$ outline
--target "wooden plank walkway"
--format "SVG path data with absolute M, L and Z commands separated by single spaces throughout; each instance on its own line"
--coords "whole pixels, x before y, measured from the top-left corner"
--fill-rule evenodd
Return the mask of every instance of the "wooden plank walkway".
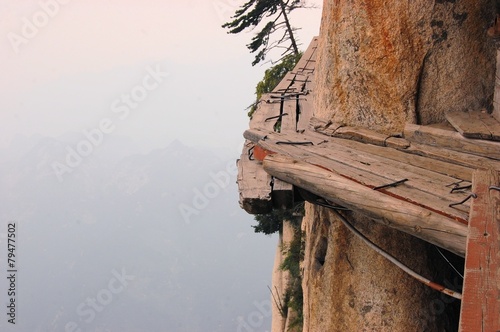
M 273 132 L 305 130 L 308 126 L 309 120 L 312 114 L 312 99 L 311 90 L 318 38 L 314 37 L 308 48 L 292 71 L 286 74 L 284 78 L 271 93 L 264 94 L 250 120 L 249 127 L 253 129 L 258 128 Z M 248 150 L 252 149 L 254 145 L 247 141 L 238 164 L 241 173 L 250 173 L 249 178 L 255 180 L 253 184 L 246 182 L 246 176 L 237 177 L 240 195 L 240 206 L 251 214 L 260 214 L 269 213 L 273 207 L 277 209 L 284 209 L 291 208 L 294 203 L 294 189 L 292 185 L 277 178 L 268 178 L 269 176 L 257 162 L 249 160 Z M 257 156 L 260 152 L 258 149 L 254 151 Z

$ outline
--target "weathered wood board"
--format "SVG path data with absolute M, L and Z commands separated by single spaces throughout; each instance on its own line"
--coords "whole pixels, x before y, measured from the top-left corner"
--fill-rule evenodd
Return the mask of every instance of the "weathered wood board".
M 315 69 L 316 53 L 319 37 L 314 37 L 308 47 L 299 61 L 295 67 L 292 71 L 293 72 L 310 74 L 314 72 Z
M 472 176 L 473 168 L 459 165 L 452 163 L 435 159 L 424 157 L 417 154 L 405 153 L 406 149 L 397 150 L 369 144 L 361 144 L 358 142 L 348 140 L 344 140 L 342 144 L 349 147 L 362 151 L 378 155 L 383 156 L 387 159 L 390 159 L 428 170 L 455 178 L 470 181 L 472 180 Z
M 500 170 L 500 161 L 478 156 L 476 155 L 470 154 L 429 145 L 416 143 L 412 142 L 410 147 L 400 151 L 403 151 L 410 154 L 414 154 L 426 157 L 431 160 L 435 159 L 449 163 L 463 166 L 471 168 L 481 168 L 488 167 L 495 168 Z
M 297 104 L 297 99 L 295 98 L 289 98 L 282 101 L 282 109 L 284 114 L 288 115 L 282 119 L 281 127 L 280 132 L 287 132 L 296 131 L 297 125 L 297 116 L 296 112 Z
M 467 138 L 482 139 L 489 140 L 500 141 L 500 122 L 496 120 L 493 116 L 487 113 L 483 109 L 483 111 L 453 112 L 447 112 L 445 116 L 448 122 L 463 136 Z
M 337 124 L 330 121 L 326 121 L 315 117 L 310 118 L 310 125 L 313 130 L 322 134 L 334 137 L 358 141 L 359 142 L 372 144 L 382 146 L 387 146 L 404 149 L 410 146 L 409 142 L 402 138 L 388 136 L 365 128 L 345 126 L 341 124 Z
M 285 93 L 300 92 L 290 88 L 290 87 L 296 75 L 295 73 L 289 72 L 288 72 L 282 80 L 273 90 L 273 93 Z
M 254 214 L 263 214 L 271 212 L 273 207 L 271 199 L 272 188 L 271 187 L 271 176 L 263 170 L 262 165 L 256 160 L 250 160 L 248 151 L 254 144 L 246 140 L 241 157 L 237 162 L 238 170 L 237 182 L 239 191 L 239 204 L 247 213 Z
M 500 195 L 500 191 L 489 188 L 492 186 L 499 187 L 499 173 L 495 170 L 478 170 L 474 172 L 473 183 L 473 191 L 477 196 L 472 202 L 468 232 L 463 293 L 460 322 L 460 332 L 495 331 L 500 331 Z
M 297 131 L 304 132 L 309 129 L 309 121 L 313 114 L 313 98 L 312 93 L 308 92 L 309 93 L 305 95 L 299 99 L 299 110 L 297 126 Z M 308 88 L 309 84 L 305 87 L 310 91 Z M 311 75 L 308 77 L 312 79 Z
M 290 109 L 282 110 L 281 102 L 266 102 L 269 100 L 273 101 L 272 94 L 264 94 L 259 104 L 250 121 L 250 128 L 260 128 L 272 131 L 282 127 L 284 123 L 291 123 L 295 122 L 295 109 Z M 268 178 L 269 183 L 273 183 L 272 189 L 270 195 L 271 205 L 277 208 L 289 208 L 293 206 L 293 200 L 294 192 L 293 185 L 284 182 L 278 179 L 274 179 Z M 270 212 L 269 205 L 266 197 L 264 202 L 260 202 L 261 198 L 255 196 L 255 191 L 244 192 L 246 196 L 242 197 L 240 192 L 240 205 L 249 206 L 255 206 L 257 208 L 245 209 L 248 213 L 255 214 L 261 214 Z M 260 165 L 261 170 L 258 172 L 265 173 Z M 255 167 L 252 163 L 250 167 Z M 244 162 L 243 165 L 249 164 Z M 259 171 L 256 168 L 255 172 Z M 258 212 L 253 213 L 248 211 Z
M 274 126 L 280 114 L 280 103 L 270 103 L 266 101 L 270 99 L 270 94 L 264 94 L 261 99 L 257 107 L 250 120 L 249 127 L 252 128 L 264 128 L 267 130 L 272 131 L 274 130 Z
M 404 132 L 404 137 L 409 141 L 436 147 L 443 149 L 449 149 L 460 152 L 463 152 L 475 155 L 492 159 L 500 160 L 500 143 L 482 140 L 464 138 L 460 133 L 424 126 L 410 124 L 406 124 Z

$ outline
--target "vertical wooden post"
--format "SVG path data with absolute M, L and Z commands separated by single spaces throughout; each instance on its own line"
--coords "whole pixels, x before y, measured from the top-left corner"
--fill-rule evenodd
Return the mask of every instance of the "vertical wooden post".
M 459 332 L 493 332 L 500 331 L 500 270 L 500 191 L 490 187 L 499 185 L 499 175 L 497 170 L 476 170 L 473 175 L 473 191 L 477 196 L 472 202 L 469 222 L 465 266 L 465 272 Z

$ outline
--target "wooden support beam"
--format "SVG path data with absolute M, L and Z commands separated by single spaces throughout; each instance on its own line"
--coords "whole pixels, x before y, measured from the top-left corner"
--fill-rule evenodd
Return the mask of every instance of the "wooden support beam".
M 281 155 L 273 154 L 266 157 L 263 163 L 264 168 L 269 174 L 302 188 L 342 206 L 361 212 L 376 221 L 420 238 L 462 256 L 465 254 L 465 244 L 467 233 L 467 227 L 448 218 L 416 205 L 394 198 L 389 195 L 375 191 L 353 181 L 347 179 L 336 172 L 323 166 L 316 166 Z
M 500 195 L 500 191 L 489 188 L 500 185 L 498 172 L 494 170 L 476 170 L 473 175 L 473 192 L 478 196 L 472 201 L 468 232 L 463 293 L 459 332 L 477 332 L 500 331 Z
M 450 149 L 455 151 L 462 152 L 492 159 L 500 160 L 500 143 L 489 141 L 465 138 L 457 132 L 440 129 L 427 126 L 421 126 L 412 124 L 408 124 L 405 126 L 404 137 L 411 142 L 414 142 L 444 149 Z

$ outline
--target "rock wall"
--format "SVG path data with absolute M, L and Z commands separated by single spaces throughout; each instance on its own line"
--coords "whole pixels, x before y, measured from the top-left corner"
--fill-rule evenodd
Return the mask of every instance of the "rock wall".
M 494 0 L 423 0 L 401 1 L 366 0 L 359 1 L 339 0 L 325 0 L 317 53 L 315 76 L 314 116 L 341 124 L 364 127 L 388 134 L 402 133 L 405 123 L 429 124 L 443 121 L 445 111 L 485 108 L 492 112 L 495 71 L 495 48 L 492 41 L 487 38 L 486 30 L 493 22 L 495 14 Z M 304 296 L 304 331 L 447 331 L 456 329 L 456 317 L 450 315 L 447 308 L 457 303 L 417 282 L 370 249 L 351 234 L 331 212 L 323 208 L 306 204 L 306 215 L 303 222 L 306 233 L 306 245 L 303 282 Z M 433 268 L 433 248 L 420 240 L 377 224 L 358 214 L 350 213 L 346 216 L 369 238 L 419 273 L 432 279 L 436 272 L 444 267 Z
M 443 121 L 443 112 L 450 110 L 461 110 L 487 108 L 491 112 L 495 70 L 494 43 L 486 37 L 487 27 L 493 22 L 495 10 L 494 1 L 486 0 L 428 0 L 394 1 L 373 0 L 367 1 L 325 0 L 324 4 L 315 77 L 316 82 L 315 116 L 349 125 L 362 125 L 384 133 L 398 133 L 403 130 L 405 122 L 425 124 Z
M 303 221 L 306 232 L 306 241 L 303 284 L 304 298 L 304 332 L 329 331 L 443 331 L 452 324 L 443 308 L 448 299 L 442 299 L 438 293 L 418 282 L 368 247 L 351 233 L 331 212 L 323 208 L 306 204 L 306 216 Z M 429 277 L 433 274 L 424 262 L 428 261 L 427 244 L 410 236 L 377 224 L 359 215 L 349 213 L 348 217 L 355 225 L 364 234 L 408 266 Z

